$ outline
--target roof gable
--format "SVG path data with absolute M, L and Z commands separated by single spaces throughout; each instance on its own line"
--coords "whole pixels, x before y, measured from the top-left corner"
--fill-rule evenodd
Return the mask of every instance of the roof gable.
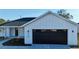
M 27 23 L 21 26 L 24 26 L 30 24 L 43 17 L 48 14 L 51 14 L 61 19 L 70 23 L 74 25 L 76 25 L 78 24 L 70 20 L 66 19 L 63 17 L 50 11 L 49 11 L 44 14 L 36 18 L 31 21 L 30 21 Z

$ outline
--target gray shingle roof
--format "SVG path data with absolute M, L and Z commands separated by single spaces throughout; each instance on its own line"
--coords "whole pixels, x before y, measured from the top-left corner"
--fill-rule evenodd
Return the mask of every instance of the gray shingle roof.
M 22 18 L 12 21 L 1 24 L 0 26 L 20 26 L 36 18 L 37 17 L 25 17 L 27 18 Z

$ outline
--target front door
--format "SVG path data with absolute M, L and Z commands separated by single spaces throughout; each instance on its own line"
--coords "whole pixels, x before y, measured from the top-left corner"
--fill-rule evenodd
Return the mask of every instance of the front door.
M 18 36 L 18 28 L 15 28 L 15 36 Z

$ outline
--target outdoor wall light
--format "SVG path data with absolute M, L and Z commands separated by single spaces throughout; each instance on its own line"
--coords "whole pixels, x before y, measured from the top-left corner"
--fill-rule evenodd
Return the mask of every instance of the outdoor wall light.
M 29 32 L 29 30 L 26 31 Z
M 71 31 L 74 32 L 74 30 Z

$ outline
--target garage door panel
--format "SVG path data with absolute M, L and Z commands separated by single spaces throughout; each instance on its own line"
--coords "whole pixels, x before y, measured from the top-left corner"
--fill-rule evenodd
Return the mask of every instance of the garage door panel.
M 67 30 L 65 31 L 60 30 L 62 31 L 57 30 L 59 31 L 53 31 L 47 30 L 49 31 L 43 31 L 43 32 L 40 30 L 33 30 L 33 43 L 36 44 L 67 44 Z

